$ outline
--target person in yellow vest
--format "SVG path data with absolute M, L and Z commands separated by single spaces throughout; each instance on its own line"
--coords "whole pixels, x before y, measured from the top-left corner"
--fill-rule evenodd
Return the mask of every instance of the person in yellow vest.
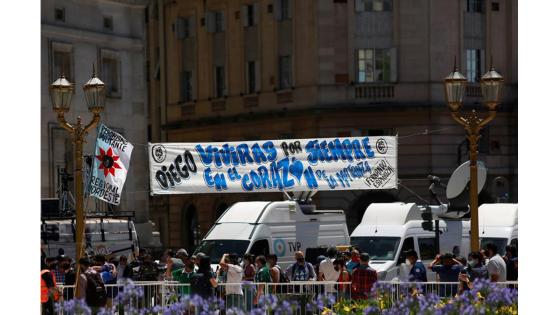
M 54 302 L 58 301 L 60 297 L 58 290 L 54 273 L 48 269 L 42 269 L 41 272 L 41 296 L 42 314 L 47 315 L 54 314 Z

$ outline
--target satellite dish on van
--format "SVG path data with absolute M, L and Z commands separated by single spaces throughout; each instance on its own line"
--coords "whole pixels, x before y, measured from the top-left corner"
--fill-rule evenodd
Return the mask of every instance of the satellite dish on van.
M 470 160 L 461 165 L 455 170 L 451 176 L 447 185 L 446 191 L 446 195 L 448 199 L 452 199 L 458 197 L 465 189 L 470 180 Z M 487 169 L 485 165 L 482 161 L 477 161 L 478 171 L 478 193 L 480 193 L 483 188 L 486 181 Z

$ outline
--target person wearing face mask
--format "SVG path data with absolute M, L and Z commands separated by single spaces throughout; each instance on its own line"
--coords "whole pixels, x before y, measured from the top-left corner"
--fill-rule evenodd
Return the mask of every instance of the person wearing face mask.
M 426 269 L 422 262 L 418 260 L 418 256 L 415 250 L 409 250 L 406 254 L 406 265 L 411 268 L 409 274 L 409 282 L 427 282 Z
M 287 275 L 291 281 L 313 281 L 317 278 L 313 267 L 311 263 L 305 261 L 304 253 L 302 251 L 298 251 L 294 254 L 296 262 L 291 265 L 287 270 Z
M 349 274 L 351 275 L 354 268 L 360 265 L 360 253 L 357 249 L 353 249 L 351 253 L 351 260 L 346 263 L 346 268 Z
M 291 266 L 286 269 L 286 275 L 290 281 L 316 281 L 316 274 L 313 265 L 305 260 L 304 253 L 301 251 L 296 251 L 294 255 L 295 261 Z M 308 287 L 304 285 L 303 288 L 299 286 L 295 286 L 291 288 L 295 294 L 303 293 L 307 292 Z
M 194 263 L 190 257 L 185 249 L 179 249 L 176 254 L 177 258 L 181 259 L 182 263 L 184 264 L 184 268 L 175 270 L 173 272 L 173 265 L 174 263 L 170 256 L 168 257 L 167 264 L 166 278 L 172 278 L 173 280 L 183 284 L 189 284 L 191 279 L 194 274 Z M 188 295 L 191 293 L 191 289 L 188 285 L 179 287 L 181 295 Z
M 504 260 L 498 253 L 497 246 L 491 242 L 486 245 L 486 252 L 489 259 L 487 266 L 488 271 L 491 282 L 503 282 L 507 281 L 507 268 L 506 264 Z
M 467 266 L 463 269 L 459 275 L 459 280 L 461 283 L 461 291 L 469 290 L 473 288 L 473 281 L 478 278 L 483 279 L 488 279 L 488 272 L 484 262 L 483 255 L 479 252 L 471 252 L 468 256 Z

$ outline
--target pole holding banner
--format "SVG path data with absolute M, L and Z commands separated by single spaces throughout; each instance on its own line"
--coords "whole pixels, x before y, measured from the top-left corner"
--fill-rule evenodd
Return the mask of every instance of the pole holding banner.
M 152 195 L 203 193 L 274 192 L 297 191 L 319 191 L 369 189 L 397 189 L 397 138 L 392 137 L 356 137 L 230 142 L 196 143 L 149 143 L 150 188 Z

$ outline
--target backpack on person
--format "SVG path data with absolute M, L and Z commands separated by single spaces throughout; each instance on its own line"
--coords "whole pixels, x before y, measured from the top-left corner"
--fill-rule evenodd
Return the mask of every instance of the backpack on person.
M 86 302 L 88 306 L 97 307 L 102 307 L 106 305 L 107 301 L 107 293 L 103 282 L 101 276 L 97 273 L 85 273 L 87 281 L 86 288 Z
M 290 279 L 289 278 L 286 274 L 279 266 L 275 266 L 279 273 L 279 283 L 290 283 Z M 288 293 L 289 286 L 285 285 L 280 285 L 278 289 L 277 290 L 278 293 Z

